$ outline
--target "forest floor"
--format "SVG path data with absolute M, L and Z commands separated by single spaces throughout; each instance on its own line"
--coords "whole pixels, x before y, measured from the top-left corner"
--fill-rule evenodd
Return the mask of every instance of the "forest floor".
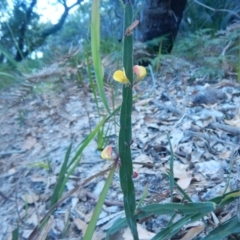
M 174 178 L 194 201 L 204 201 L 220 195 L 227 191 L 240 189 L 240 86 L 235 77 L 229 75 L 223 78 L 192 78 L 195 67 L 179 59 L 177 65 L 167 61 L 160 74 L 148 75 L 135 90 L 132 118 L 133 126 L 133 135 L 132 154 L 134 163 L 134 170 L 139 175 L 134 179 L 137 200 L 139 200 L 146 186 L 148 186 L 148 195 L 143 204 L 170 201 L 169 181 L 163 175 L 169 168 L 170 149 L 167 137 L 169 133 L 174 154 Z M 16 90 L 1 91 L 0 100 L 0 239 L 11 239 L 12 231 L 18 227 L 20 239 L 27 239 L 49 208 L 49 201 L 68 147 L 73 143 L 73 155 L 81 142 L 90 133 L 100 120 L 89 84 L 85 82 L 78 84 L 74 81 L 63 81 L 59 80 L 53 89 L 48 89 L 34 95 L 30 95 L 22 102 L 13 105 L 11 99 L 5 97 Z M 47 226 L 44 230 L 49 239 L 80 239 L 85 230 L 93 212 L 95 204 L 105 182 L 107 174 L 97 177 L 74 193 L 61 204 L 56 209 L 49 219 Z M 74 189 L 79 183 L 110 166 L 111 161 L 101 160 L 96 139 L 87 146 L 82 155 L 80 163 L 66 184 L 65 192 Z M 116 172 L 98 223 L 94 239 L 103 239 L 107 230 L 116 219 L 124 215 L 118 171 Z M 148 219 L 139 226 L 141 239 L 149 239 L 166 226 L 171 217 L 164 215 Z M 202 236 L 212 229 L 205 228 L 203 222 L 199 222 L 185 226 L 175 239 L 184 240 L 192 239 L 197 235 Z M 211 214 L 205 219 L 210 225 L 216 223 L 216 217 L 221 223 L 236 215 L 238 208 L 238 199 L 235 203 L 216 213 L 215 218 Z M 117 149 L 118 126 L 112 121 L 106 124 L 107 144 Z M 131 239 L 128 229 L 117 233 L 122 236 L 115 236 L 111 239 Z M 176 189 L 173 201 L 179 202 L 183 198 Z M 107 84 L 106 91 L 110 100 L 112 90 Z M 121 88 L 115 104 L 117 107 L 121 100 Z M 43 235 L 37 239 L 45 239 Z

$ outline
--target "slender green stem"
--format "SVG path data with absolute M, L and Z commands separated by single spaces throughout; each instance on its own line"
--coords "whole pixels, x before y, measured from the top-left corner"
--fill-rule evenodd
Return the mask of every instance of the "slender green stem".
M 85 234 L 83 240 L 88 240 L 92 239 L 92 238 L 97 221 L 102 209 L 102 207 L 106 198 L 107 192 L 111 184 L 114 173 L 117 166 L 118 165 L 114 164 L 109 174 L 102 191 L 100 195 L 99 199 L 95 208 L 92 216 L 88 226 Z
M 136 206 L 135 199 L 135 191 L 133 182 L 132 178 L 133 170 L 131 152 L 130 148 L 132 140 L 131 118 L 132 108 L 132 94 L 133 72 L 133 55 L 132 57 L 133 49 L 133 35 L 126 35 L 123 39 L 123 66 L 127 77 L 131 84 L 131 86 L 123 86 L 122 93 L 123 100 L 122 103 L 120 118 L 119 146 L 119 154 L 121 162 L 120 171 L 120 180 L 121 186 L 124 196 L 124 205 L 127 222 L 130 229 L 134 238 L 134 240 L 138 240 L 138 236 L 135 217 L 134 218 L 134 214 Z M 133 12 L 131 4 L 125 4 L 125 11 L 124 34 L 128 26 L 132 24 L 133 16 Z

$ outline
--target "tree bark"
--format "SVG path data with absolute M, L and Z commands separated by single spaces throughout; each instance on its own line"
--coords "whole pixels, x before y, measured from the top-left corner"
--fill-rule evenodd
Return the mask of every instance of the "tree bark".
M 144 0 L 143 6 L 140 17 L 140 25 L 138 29 L 137 36 L 137 40 L 144 42 L 158 38 L 153 46 L 154 51 L 158 51 L 161 43 L 161 53 L 170 53 L 172 49 L 174 41 L 176 37 L 183 14 L 183 12 L 187 2 L 187 0 Z M 165 40 L 159 38 L 163 36 Z

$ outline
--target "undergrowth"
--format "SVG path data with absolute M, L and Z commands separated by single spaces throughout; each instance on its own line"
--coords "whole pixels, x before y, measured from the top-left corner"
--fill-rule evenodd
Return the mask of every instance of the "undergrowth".
M 211 29 L 205 29 L 197 32 L 193 34 L 189 34 L 183 37 L 179 37 L 179 38 L 174 47 L 173 51 L 173 55 L 180 57 L 192 63 L 195 67 L 195 77 L 204 76 L 208 78 L 221 78 L 230 75 L 236 75 L 237 70 L 239 65 L 239 58 L 238 54 L 239 50 L 239 44 L 240 24 L 236 24 L 231 26 L 224 31 L 213 33 Z

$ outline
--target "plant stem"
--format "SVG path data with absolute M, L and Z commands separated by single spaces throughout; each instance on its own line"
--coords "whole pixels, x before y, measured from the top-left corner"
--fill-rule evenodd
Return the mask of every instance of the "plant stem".
M 120 180 L 121 186 L 124 196 L 124 207 L 127 221 L 130 229 L 134 238 L 134 240 L 138 240 L 138 236 L 135 217 L 134 216 L 136 206 L 135 199 L 135 191 L 133 182 L 132 177 L 133 173 L 133 169 L 130 146 L 132 141 L 131 117 L 132 109 L 132 94 L 133 74 L 133 58 L 132 54 L 133 50 L 133 35 L 126 35 L 123 39 L 123 66 L 127 77 L 131 84 L 131 86 L 123 86 L 122 93 L 122 103 L 120 119 L 119 145 L 119 154 L 121 162 L 120 171 Z M 124 34 L 126 30 L 131 24 L 132 20 L 133 12 L 131 4 L 125 4 L 125 11 Z

